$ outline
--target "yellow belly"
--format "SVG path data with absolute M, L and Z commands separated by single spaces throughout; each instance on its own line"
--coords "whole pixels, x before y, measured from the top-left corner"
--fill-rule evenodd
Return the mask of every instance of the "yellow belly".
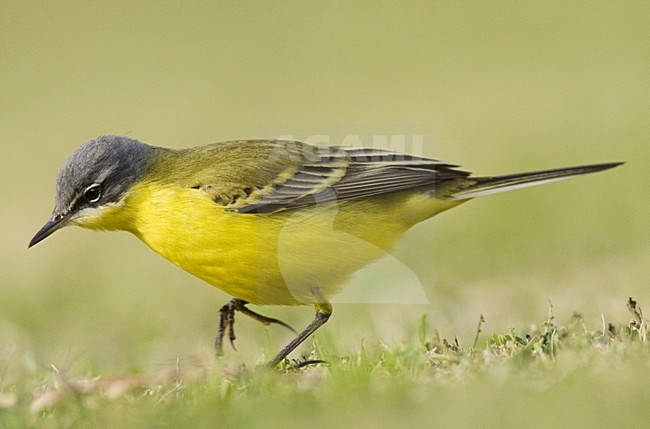
M 310 288 L 319 287 L 328 298 L 336 293 L 352 273 L 389 252 L 404 231 L 414 224 L 460 203 L 436 199 L 426 193 L 399 193 L 366 200 L 356 200 L 318 205 L 270 214 L 242 214 L 227 211 L 211 200 L 207 194 L 195 189 L 149 184 L 135 185 L 122 205 L 111 208 L 79 225 L 95 229 L 118 229 L 131 231 L 152 249 L 178 266 L 231 295 L 255 304 L 293 305 L 314 303 Z

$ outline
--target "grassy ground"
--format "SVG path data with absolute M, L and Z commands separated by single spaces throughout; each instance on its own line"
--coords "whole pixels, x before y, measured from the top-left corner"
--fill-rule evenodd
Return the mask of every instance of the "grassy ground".
M 0 426 L 5 427 L 239 427 L 262 428 L 285 427 L 397 427 L 405 423 L 422 427 L 639 427 L 649 399 L 644 381 L 650 376 L 650 346 L 647 340 L 648 322 L 638 304 L 630 299 L 627 305 L 630 312 L 629 322 L 608 321 L 604 316 L 600 326 L 587 326 L 581 314 L 555 316 L 550 305 L 548 316 L 524 330 L 489 334 L 482 332 L 483 319 L 479 321 L 473 343 L 460 345 L 456 339 L 443 337 L 431 327 L 423 314 L 412 336 L 395 345 L 359 343 L 356 351 L 343 355 L 336 353 L 336 341 L 314 341 L 310 359 L 325 359 L 327 363 L 293 369 L 288 361 L 277 371 L 237 364 L 205 354 L 177 360 L 175 364 L 152 371 L 109 376 L 103 375 L 81 377 L 56 368 L 30 368 L 18 383 L 2 386 L 0 397 Z
M 0 427 L 404 427 L 647 427 L 650 369 L 645 325 L 625 307 L 630 295 L 646 310 L 650 307 L 649 149 L 650 73 L 648 2 L 416 2 L 400 5 L 388 1 L 322 2 L 52 2 L 7 0 L 0 5 L 0 226 Z M 290 340 L 290 332 L 239 317 L 237 347 L 218 361 L 211 356 L 217 309 L 230 298 L 158 257 L 129 234 L 101 234 L 68 228 L 28 251 L 25 245 L 51 213 L 56 172 L 77 146 L 101 134 L 128 135 L 154 145 L 181 148 L 230 139 L 326 136 L 331 144 L 351 143 L 373 146 L 375 137 L 404 136 L 406 151 L 459 164 L 482 176 L 601 162 L 627 161 L 614 170 L 558 183 L 481 198 L 413 227 L 392 255 L 361 271 L 339 298 L 330 321 L 292 357 L 313 351 L 328 364 L 277 373 L 256 368 Z M 301 328 L 313 317 L 311 308 L 262 308 L 258 311 Z M 475 343 L 477 324 L 482 313 L 486 320 Z

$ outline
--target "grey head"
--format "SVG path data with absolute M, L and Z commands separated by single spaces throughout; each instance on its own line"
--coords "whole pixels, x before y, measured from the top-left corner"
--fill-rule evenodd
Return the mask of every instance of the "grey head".
M 129 187 L 143 176 L 153 156 L 154 148 L 133 139 L 117 136 L 101 136 L 84 144 L 67 159 L 58 174 L 56 181 L 55 207 L 49 220 L 36 234 L 29 243 L 30 248 L 73 220 L 85 209 L 94 208 L 119 201 Z

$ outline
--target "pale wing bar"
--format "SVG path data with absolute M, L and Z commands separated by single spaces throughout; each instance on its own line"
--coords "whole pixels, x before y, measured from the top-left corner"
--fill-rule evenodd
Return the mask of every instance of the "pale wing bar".
M 286 182 L 275 185 L 272 193 L 262 196 L 255 202 L 237 209 L 241 213 L 266 213 L 284 210 L 338 200 L 362 198 L 410 189 L 431 186 L 442 181 L 467 177 L 469 173 L 454 169 L 457 165 L 435 160 L 417 157 L 380 149 L 362 148 L 319 147 L 314 155 L 305 160 L 298 171 Z

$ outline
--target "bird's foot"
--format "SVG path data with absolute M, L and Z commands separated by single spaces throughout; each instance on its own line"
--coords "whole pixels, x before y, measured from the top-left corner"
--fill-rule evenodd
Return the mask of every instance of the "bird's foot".
M 219 313 L 218 331 L 215 343 L 216 355 L 223 355 L 223 339 L 227 331 L 230 343 L 234 350 L 236 350 L 234 343 L 236 338 L 234 330 L 235 311 L 238 311 L 254 319 L 267 326 L 273 324 L 277 324 L 283 326 L 297 334 L 297 331 L 283 321 L 265 316 L 255 312 L 246 307 L 247 301 L 238 298 L 234 298 L 220 308 Z

